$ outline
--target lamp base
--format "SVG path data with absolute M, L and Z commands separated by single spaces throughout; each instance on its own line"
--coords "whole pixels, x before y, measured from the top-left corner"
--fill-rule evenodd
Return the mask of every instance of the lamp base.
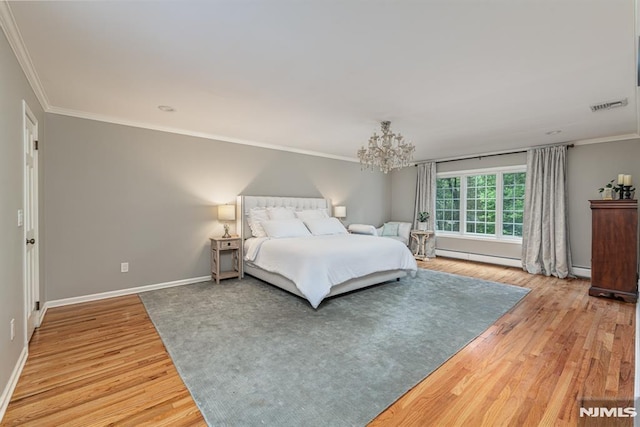
M 229 238 L 232 236 L 229 233 L 229 226 L 228 224 L 224 224 L 224 228 L 225 232 L 222 238 Z

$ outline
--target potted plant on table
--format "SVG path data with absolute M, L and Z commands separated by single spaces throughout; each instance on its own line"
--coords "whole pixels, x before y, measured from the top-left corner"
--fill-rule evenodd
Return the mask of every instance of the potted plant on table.
M 430 216 L 429 212 L 423 211 L 418 213 L 418 225 L 417 223 L 418 230 L 422 231 L 426 231 L 427 229 L 427 222 Z

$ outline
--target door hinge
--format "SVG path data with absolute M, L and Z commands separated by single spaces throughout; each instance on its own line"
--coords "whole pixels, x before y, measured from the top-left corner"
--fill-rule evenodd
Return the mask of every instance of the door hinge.
M 34 146 L 35 150 L 38 150 L 38 140 L 35 140 L 34 142 Z
M 35 308 L 38 312 L 40 309 L 40 301 L 36 301 L 35 304 Z

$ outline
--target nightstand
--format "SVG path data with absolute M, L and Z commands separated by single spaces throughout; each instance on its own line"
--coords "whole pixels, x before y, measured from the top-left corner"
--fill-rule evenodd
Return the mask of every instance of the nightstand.
M 211 272 L 212 280 L 215 280 L 216 284 L 219 284 L 221 279 L 234 278 L 242 278 L 242 246 L 240 237 L 223 238 L 221 237 L 210 237 L 211 245 Z M 220 271 L 220 259 L 223 252 L 230 252 L 232 259 L 232 270 L 226 271 Z

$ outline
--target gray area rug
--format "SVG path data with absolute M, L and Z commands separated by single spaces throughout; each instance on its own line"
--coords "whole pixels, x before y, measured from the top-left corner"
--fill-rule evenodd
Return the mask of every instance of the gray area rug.
M 249 276 L 242 280 L 227 280 L 217 285 L 210 282 L 146 292 L 140 296 L 180 374 L 210 426 L 363 426 L 485 330 L 528 293 L 527 289 L 433 271 L 420 270 L 415 278 L 408 278 L 325 300 L 316 311 L 304 300 Z

